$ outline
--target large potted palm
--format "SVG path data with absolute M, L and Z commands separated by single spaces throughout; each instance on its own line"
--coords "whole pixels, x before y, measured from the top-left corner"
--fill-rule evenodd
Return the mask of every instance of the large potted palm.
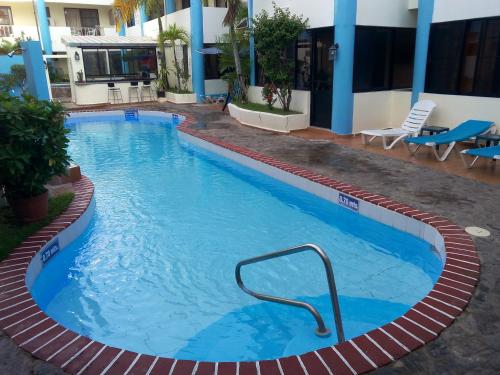
M 0 189 L 5 195 L 16 217 L 25 222 L 32 222 L 42 219 L 48 215 L 48 192 L 45 186 L 53 176 L 65 173 L 69 160 L 67 149 L 68 144 L 67 131 L 64 126 L 65 112 L 61 104 L 47 101 L 40 101 L 32 97 L 26 96 L 19 98 L 0 93 Z
M 188 32 L 183 28 L 178 26 L 174 23 L 169 26 L 166 31 L 162 32 L 159 36 L 160 43 L 164 44 L 166 42 L 172 51 L 174 65 L 173 70 L 176 80 L 176 84 L 169 90 L 167 90 L 166 95 L 167 100 L 174 103 L 196 103 L 196 95 L 188 90 L 188 83 L 190 76 L 185 61 L 181 60 L 178 54 L 178 46 L 183 48 L 189 46 L 190 38 Z

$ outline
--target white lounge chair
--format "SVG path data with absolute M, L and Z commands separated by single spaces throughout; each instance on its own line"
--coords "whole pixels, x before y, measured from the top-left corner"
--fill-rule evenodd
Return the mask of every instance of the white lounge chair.
M 388 150 L 393 148 L 397 142 L 411 136 L 417 136 L 437 104 L 429 100 L 423 100 L 415 103 L 408 116 L 405 120 L 400 128 L 377 129 L 373 130 L 365 130 L 361 131 L 362 141 L 364 145 L 371 143 L 376 137 L 382 137 L 383 149 Z M 387 142 L 393 139 L 391 143 Z

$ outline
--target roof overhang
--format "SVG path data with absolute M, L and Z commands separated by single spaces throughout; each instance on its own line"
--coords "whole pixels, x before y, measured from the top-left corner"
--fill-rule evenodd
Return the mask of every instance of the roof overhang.
M 62 36 L 62 43 L 69 47 L 84 47 L 89 48 L 96 47 L 94 48 L 103 47 L 154 47 L 158 44 L 154 39 L 145 37 L 119 36 Z

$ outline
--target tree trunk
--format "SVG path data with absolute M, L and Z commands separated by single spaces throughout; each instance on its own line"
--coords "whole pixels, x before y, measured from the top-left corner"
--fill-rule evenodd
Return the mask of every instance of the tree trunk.
M 160 69 L 164 71 L 167 76 L 166 83 L 166 89 L 169 89 L 169 85 L 168 78 L 166 60 L 165 48 L 164 41 L 163 42 L 159 40 L 159 47 L 161 56 L 160 57 Z M 163 33 L 163 29 L 161 17 L 158 17 L 158 21 L 159 35 Z
M 180 68 L 177 58 L 175 41 L 173 40 L 171 41 L 173 50 L 174 57 L 175 69 L 176 73 L 177 81 L 178 86 L 177 87 L 178 92 L 182 91 L 181 90 Z
M 239 47 L 237 42 L 235 29 L 234 25 L 230 25 L 229 29 L 233 52 L 237 77 L 241 92 L 241 96 L 239 99 L 244 102 L 246 101 L 247 97 L 247 89 L 245 81 L 242 72 L 242 68 L 241 61 L 239 53 Z

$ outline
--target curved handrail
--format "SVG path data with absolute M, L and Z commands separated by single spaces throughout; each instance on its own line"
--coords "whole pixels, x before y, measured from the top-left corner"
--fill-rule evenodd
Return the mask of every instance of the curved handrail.
M 327 278 L 335 324 L 337 332 L 338 342 L 342 344 L 345 340 L 337 293 L 332 266 L 329 258 L 323 250 L 318 246 L 311 243 L 302 245 L 270 253 L 240 261 L 236 266 L 235 271 L 236 280 L 239 287 L 246 293 L 258 299 L 278 303 L 302 308 L 308 310 L 314 317 L 318 326 L 315 333 L 320 336 L 330 336 L 330 331 L 325 325 L 320 313 L 311 305 L 307 303 L 290 299 L 267 295 L 255 292 L 247 288 L 243 282 L 241 276 L 241 268 L 246 265 L 261 262 L 267 260 L 311 250 L 319 255 L 324 265 Z

